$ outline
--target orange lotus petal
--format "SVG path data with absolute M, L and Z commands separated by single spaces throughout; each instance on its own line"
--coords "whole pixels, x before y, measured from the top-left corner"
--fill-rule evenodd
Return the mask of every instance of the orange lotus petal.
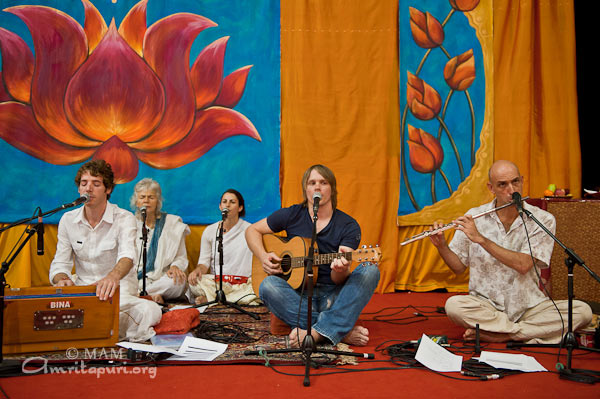
M 148 66 L 129 46 L 119 35 L 113 22 L 105 36 L 96 49 L 72 78 L 65 95 L 65 109 L 68 117 L 75 128 L 93 140 L 104 141 L 113 136 L 118 136 L 124 142 L 138 141 L 144 137 L 159 124 L 165 107 L 165 102 L 162 84 Z
M 84 30 L 88 41 L 89 53 L 93 51 L 100 41 L 108 29 L 103 17 L 94 5 L 87 0 L 81 0 L 85 10 L 85 17 Z
M 142 0 L 133 7 L 130 10 L 123 20 L 118 30 L 119 33 L 135 52 L 141 56 L 143 56 L 143 42 L 146 31 L 146 18 L 147 0 Z
M 424 146 L 431 152 L 434 162 L 434 168 L 437 169 L 441 166 L 444 158 L 444 153 L 440 143 L 438 139 L 437 139 L 432 135 L 426 132 L 421 129 L 420 131 L 421 141 Z
M 424 83 L 424 87 L 425 91 L 424 94 L 423 103 L 429 107 L 436 115 L 440 112 L 441 108 L 441 97 L 435 89 L 425 82 Z
M 478 3 L 479 5 L 480 0 L 449 0 L 452 7 L 453 8 L 460 11 L 467 12 L 465 11 L 470 11 L 477 7 Z
M 31 51 L 23 39 L 11 32 L 4 29 L 0 28 L 0 49 L 2 53 L 2 72 L 6 89 L 14 99 L 26 103 L 30 102 L 31 87 L 34 68 L 33 55 Z
M 139 168 L 139 162 L 132 150 L 122 141 L 117 136 L 113 136 L 103 143 L 101 147 L 96 152 L 93 157 L 93 159 L 102 159 L 110 164 L 114 173 L 115 181 L 116 184 L 120 184 L 128 182 L 132 180 L 137 176 Z
M 415 75 L 408 71 L 407 72 L 407 102 L 410 103 L 415 99 L 422 102 L 423 97 L 424 87 L 423 80 L 419 78 Z
M 77 133 L 68 122 L 63 107 L 64 94 L 70 78 L 83 62 L 87 54 L 87 45 L 84 31 L 78 23 L 65 13 L 51 8 L 38 6 L 20 6 L 8 8 L 4 10 L 16 15 L 23 20 L 31 32 L 35 50 L 35 65 L 31 97 L 31 101 L 37 120 L 45 131 L 58 140 L 69 145 L 81 147 L 96 147 L 99 143 L 91 141 Z
M 205 110 L 198 111 L 194 126 L 189 135 L 179 143 L 168 149 L 162 151 L 150 153 L 136 151 L 137 157 L 143 162 L 155 168 L 164 169 L 169 169 L 185 165 L 201 157 L 215 145 L 227 138 L 236 135 L 245 135 L 260 141 L 260 136 L 252 123 L 243 114 L 228 108 L 212 107 Z
M 470 87 L 474 80 L 476 72 L 475 69 L 475 63 L 472 48 L 466 52 L 449 60 L 444 69 L 444 77 L 448 85 L 455 90 L 465 90 Z
M 409 138 L 408 142 L 409 146 L 409 157 L 411 165 L 416 172 L 425 173 L 430 173 L 440 168 L 444 158 L 443 150 L 439 141 L 430 134 L 421 129 L 415 128 L 408 124 L 409 130 Z
M 415 100 L 408 105 L 410 109 L 412 114 L 417 118 L 421 120 L 429 120 L 433 119 L 436 115 L 431 109 L 424 104 Z
M 14 102 L 0 103 L 0 137 L 8 143 L 21 151 L 41 160 L 52 164 L 63 165 L 78 163 L 90 157 L 93 153 L 95 149 L 86 149 L 76 148 L 62 143 L 47 135 L 37 123 L 30 107 L 20 103 Z
M 439 46 L 443 43 L 445 35 L 441 23 L 428 12 L 424 13 L 417 9 L 409 6 L 410 24 L 411 30 L 415 43 L 422 48 L 434 48 Z
M 407 124 L 408 130 L 409 140 L 416 143 L 422 144 L 421 139 L 420 133 L 420 129 L 413 126 L 409 124 Z
M 195 103 L 195 97 L 191 82 L 189 63 L 189 51 L 194 40 L 201 31 L 216 24 L 208 19 L 197 15 L 183 13 L 171 15 L 157 22 L 148 29 L 144 41 L 144 57 L 163 83 L 166 96 L 166 104 L 164 116 L 159 126 L 148 138 L 129 145 L 135 149 L 147 151 L 154 151 L 165 148 L 177 143 L 187 135 L 194 123 Z
M 408 71 L 407 72 L 407 103 L 414 116 L 422 120 L 429 120 L 438 115 L 441 109 L 441 98 L 438 92 L 420 78 Z
M 224 79 L 219 95 L 215 101 L 215 105 L 227 107 L 231 108 L 235 107 L 241 98 L 244 92 L 248 75 L 252 65 L 243 67 L 233 72 Z
M 409 147 L 409 158 L 411 165 L 416 172 L 423 173 L 430 173 L 435 170 L 435 162 L 431 154 L 427 148 L 420 144 L 409 141 L 408 143 Z
M 12 100 L 11 96 L 8 93 L 5 89 L 5 85 L 1 84 L 0 85 L 0 102 L 2 102 Z M 0 82 L 2 81 L 3 75 L 1 70 L 0 73 Z
M 202 109 L 212 104 L 219 93 L 223 76 L 223 64 L 226 46 L 229 36 L 218 39 L 204 48 L 198 56 L 191 69 L 191 77 L 196 99 L 196 109 Z

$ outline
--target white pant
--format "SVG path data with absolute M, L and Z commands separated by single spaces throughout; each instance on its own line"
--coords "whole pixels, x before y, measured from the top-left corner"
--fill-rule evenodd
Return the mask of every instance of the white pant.
M 143 342 L 149 340 L 155 333 L 153 326 L 160 322 L 162 315 L 161 307 L 153 301 L 147 300 L 131 295 L 125 293 L 120 295 L 119 333 L 119 339 L 134 342 Z
M 165 273 L 160 279 L 153 281 L 147 279 L 146 284 L 146 290 L 149 295 L 161 295 L 165 300 L 170 299 L 176 299 L 182 296 L 185 292 L 187 288 L 187 283 L 185 282 L 182 284 L 175 284 L 175 280 L 171 278 Z M 143 283 L 142 280 L 139 280 L 139 288 L 141 291 Z
M 232 302 L 241 305 L 251 304 L 256 305 L 261 304 L 260 300 L 254 293 L 252 286 L 251 277 L 247 283 L 239 284 L 233 284 L 223 281 L 222 288 L 228 302 Z M 219 288 L 219 282 L 215 282 L 214 275 L 202 275 L 202 278 L 195 287 L 190 285 L 190 289 L 192 296 L 205 296 L 209 302 L 216 299 L 216 292 Z
M 490 302 L 471 295 L 459 295 L 448 298 L 445 306 L 446 313 L 450 320 L 463 327 L 474 329 L 477 323 L 482 331 L 508 334 L 513 341 L 522 341 L 527 343 L 554 344 L 559 343 L 568 329 L 568 301 L 564 300 L 555 301 L 564 322 L 564 329 L 560 316 L 551 300 L 546 300 L 526 311 L 520 319 L 514 322 L 509 320 L 507 314 L 496 309 Z M 592 318 L 591 308 L 585 303 L 575 300 L 573 304 L 573 329 L 584 328 L 589 324 Z

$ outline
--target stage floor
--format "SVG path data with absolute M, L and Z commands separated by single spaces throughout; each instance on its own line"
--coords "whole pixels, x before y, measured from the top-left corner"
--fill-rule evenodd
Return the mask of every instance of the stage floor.
M 361 316 L 360 323 L 369 329 L 370 341 L 367 347 L 351 347 L 355 352 L 374 353 L 375 360 L 360 360 L 358 365 L 324 365 L 310 371 L 310 388 L 303 387 L 305 366 L 299 365 L 268 363 L 264 358 L 258 361 L 230 359 L 201 365 L 152 363 L 108 366 L 90 364 L 85 372 L 52 370 L 33 376 L 3 378 L 0 382 L 4 397 L 63 397 L 68 386 L 69 396 L 102 397 L 154 397 L 158 396 L 187 397 L 193 393 L 214 394 L 224 398 L 285 397 L 289 399 L 309 395 L 313 398 L 396 397 L 460 397 L 479 395 L 491 398 L 499 397 L 589 398 L 600 397 L 598 386 L 561 379 L 555 371 L 557 363 L 566 364 L 566 351 L 553 348 L 533 348 L 529 350 L 507 350 L 504 344 L 482 344 L 482 350 L 527 354 L 534 357 L 549 372 L 523 373 L 489 381 L 467 379 L 459 373 L 439 374 L 421 367 L 416 362 L 415 367 L 389 356 L 390 346 L 419 339 L 423 334 L 447 336 L 453 352 L 463 356 L 463 362 L 475 356 L 472 345 L 466 345 L 462 340 L 462 329 L 452 324 L 442 312 L 445 301 L 452 294 L 403 292 L 391 294 L 375 294 Z M 600 354 L 577 349 L 572 353 L 572 368 L 600 370 Z

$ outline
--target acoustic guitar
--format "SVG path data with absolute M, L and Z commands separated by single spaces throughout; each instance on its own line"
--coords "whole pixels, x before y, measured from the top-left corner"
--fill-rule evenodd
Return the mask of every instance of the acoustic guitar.
M 272 252 L 282 259 L 281 266 L 283 273 L 275 275 L 286 280 L 291 287 L 295 289 L 300 287 L 304 281 L 304 262 L 307 255 L 311 240 L 308 238 L 298 237 L 288 238 L 279 236 L 272 234 L 267 234 L 263 236 L 263 243 L 267 252 Z M 314 257 L 313 274 L 313 284 L 317 279 L 318 266 L 324 264 L 330 264 L 334 259 L 344 257 L 349 261 L 354 262 L 368 262 L 378 263 L 381 257 L 381 250 L 379 246 L 373 247 L 364 245 L 357 250 L 351 252 L 339 253 L 319 254 L 315 253 Z M 252 257 L 252 283 L 255 294 L 258 295 L 260 283 L 269 275 L 264 270 L 261 261 L 255 256 Z

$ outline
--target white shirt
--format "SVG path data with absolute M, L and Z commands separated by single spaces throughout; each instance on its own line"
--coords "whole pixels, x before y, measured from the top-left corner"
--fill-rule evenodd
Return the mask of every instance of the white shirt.
M 457 255 L 464 265 L 470 268 L 469 283 L 469 293 L 489 301 L 497 309 L 506 313 L 511 321 L 517 321 L 525 311 L 544 301 L 546 297 L 538 287 L 538 279 L 535 269 L 531 268 L 526 274 L 522 274 L 500 262 L 479 245 L 470 241 L 462 231 L 457 230 L 449 247 Z M 507 232 L 495 211 L 474 220 L 476 226 L 480 234 L 502 247 L 509 250 L 526 254 L 530 254 L 529 240 L 533 257 L 549 266 L 554 243 L 553 239 L 540 228 L 535 222 L 524 215 L 525 221 L 525 228 L 521 218 L 517 217 Z M 537 207 L 524 203 L 524 207 L 550 231 L 554 234 L 556 226 L 556 222 L 553 215 Z M 468 215 L 475 215 L 495 207 L 495 200 L 489 203 L 467 211 Z
M 252 254 L 247 245 L 245 238 L 245 232 L 250 223 L 247 222 L 240 218 L 234 227 L 223 234 L 223 274 L 250 277 L 252 269 Z M 198 263 L 209 267 L 209 273 L 218 275 L 220 271 L 219 259 L 219 255 L 217 251 L 217 242 L 216 238 L 219 222 L 217 222 L 206 227 L 202 235 L 200 253 Z
M 58 228 L 58 240 L 56 254 L 50 266 L 49 278 L 51 282 L 58 273 L 64 273 L 70 276 L 74 263 L 77 277 L 75 285 L 90 285 L 102 279 L 113 269 L 120 259 L 127 258 L 134 260 L 136 253 L 135 249 L 136 221 L 133 214 L 111 203 L 107 203 L 106 209 L 100 222 L 93 229 L 84 216 L 83 207 L 65 213 L 60 220 Z M 129 274 L 121 280 L 121 293 L 134 293 L 138 282 L 132 269 Z

